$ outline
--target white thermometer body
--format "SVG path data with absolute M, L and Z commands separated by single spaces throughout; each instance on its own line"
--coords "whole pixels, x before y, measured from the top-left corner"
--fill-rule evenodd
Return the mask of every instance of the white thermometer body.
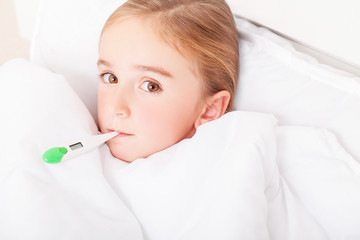
M 111 133 L 102 134 L 88 137 L 80 141 L 60 147 L 55 147 L 48 150 L 44 153 L 42 157 L 45 162 L 50 163 L 56 163 L 76 157 L 89 151 L 103 144 L 110 139 L 118 135 L 118 132 L 109 132 Z

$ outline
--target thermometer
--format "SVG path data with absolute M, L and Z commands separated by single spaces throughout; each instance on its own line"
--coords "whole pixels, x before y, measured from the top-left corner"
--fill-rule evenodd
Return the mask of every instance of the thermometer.
M 99 135 L 91 136 L 81 141 L 76 142 L 62 147 L 54 147 L 46 151 L 42 156 L 43 160 L 48 163 L 58 163 L 62 161 L 63 160 L 70 159 L 85 153 L 99 146 L 120 133 L 117 132 L 112 132 L 108 133 L 102 134 Z

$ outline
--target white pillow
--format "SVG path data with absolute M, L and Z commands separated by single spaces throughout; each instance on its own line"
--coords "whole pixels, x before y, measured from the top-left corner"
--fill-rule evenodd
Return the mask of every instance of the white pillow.
M 360 140 L 360 128 L 358 124 L 360 120 L 360 79 L 320 64 L 314 59 L 295 50 L 289 41 L 270 32 L 265 29 L 257 27 L 244 20 L 236 18 L 237 26 L 240 33 L 240 79 L 235 102 L 235 109 L 273 113 L 279 120 L 279 124 L 325 127 L 333 131 L 347 150 L 360 161 L 360 149 L 357 145 Z M 43 2 L 35 35 L 32 44 L 31 61 L 55 72 L 63 74 L 88 108 L 96 122 L 97 94 L 97 86 L 98 80 L 96 66 L 98 42 L 102 26 L 112 11 L 125 1 L 99 0 L 84 1 L 58 0 L 48 0 Z
M 91 0 L 87 1 L 57 0 L 47 0 L 40 3 L 39 15 L 35 32 L 32 42 L 30 56 L 30 62 L 45 67 L 54 72 L 64 75 L 91 113 L 97 123 L 97 102 L 98 72 L 96 64 L 98 59 L 98 48 L 100 35 L 103 25 L 110 14 L 126 0 Z
M 240 79 L 235 102 L 235 108 L 243 110 L 265 112 L 274 114 L 279 121 L 279 125 L 296 125 L 328 128 L 335 133 L 344 147 L 360 161 L 360 149 L 358 145 L 360 138 L 360 91 L 360 78 L 351 75 L 318 63 L 314 58 L 296 51 L 292 46 L 290 42 L 266 29 L 257 27 L 242 19 L 236 19 L 237 27 L 241 37 L 240 59 L 241 67 Z

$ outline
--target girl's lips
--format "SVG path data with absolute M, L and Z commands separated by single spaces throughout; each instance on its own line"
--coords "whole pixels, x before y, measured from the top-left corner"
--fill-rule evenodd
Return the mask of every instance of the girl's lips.
M 120 132 L 115 138 L 122 137 L 132 136 L 134 135 Z
M 113 138 L 124 137 L 133 136 L 133 134 L 130 134 L 119 131 L 116 131 L 116 132 L 120 133 L 115 137 Z M 110 132 L 114 132 L 115 130 L 113 130 L 109 129 Z

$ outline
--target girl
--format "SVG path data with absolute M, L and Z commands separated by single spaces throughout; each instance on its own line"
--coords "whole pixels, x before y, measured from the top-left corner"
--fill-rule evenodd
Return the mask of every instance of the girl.
M 117 158 L 130 163 L 139 158 L 145 158 L 154 153 L 161 151 L 186 138 L 191 138 L 199 125 L 218 118 L 233 108 L 233 100 L 239 72 L 239 59 L 238 38 L 232 13 L 224 0 L 129 0 L 112 14 L 104 25 L 100 41 L 98 66 L 100 75 L 98 98 L 98 116 L 101 132 L 118 131 L 119 135 L 107 142 L 112 154 Z

